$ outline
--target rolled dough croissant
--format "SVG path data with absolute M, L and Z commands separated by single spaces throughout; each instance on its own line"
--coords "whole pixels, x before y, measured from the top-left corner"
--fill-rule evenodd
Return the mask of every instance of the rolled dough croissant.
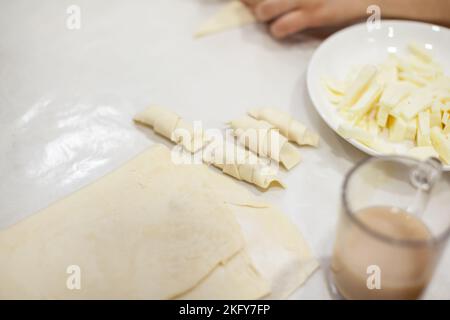
M 219 144 L 211 153 L 207 149 L 203 154 L 203 161 L 208 164 L 211 164 L 220 169 L 226 174 L 238 179 L 255 185 L 261 188 L 266 189 L 275 184 L 284 188 L 283 184 L 277 177 L 276 172 L 268 165 L 262 164 L 259 158 L 254 153 L 235 143 L 224 142 L 223 144 Z
M 205 142 L 205 138 L 202 130 L 195 130 L 191 123 L 186 121 L 172 111 L 158 106 L 151 106 L 144 111 L 136 115 L 134 119 L 135 121 L 152 127 L 155 132 L 167 138 L 173 142 L 181 145 L 188 151 L 194 153 L 203 148 Z
M 230 125 L 238 139 L 238 141 L 252 151 L 261 156 L 268 157 L 278 162 L 281 162 L 286 169 L 289 170 L 299 163 L 301 159 L 299 151 L 283 137 L 273 125 L 265 121 L 257 120 L 247 116 L 241 118 L 230 122 Z
M 319 140 L 319 136 L 307 128 L 302 124 L 296 120 L 287 113 L 278 110 L 273 108 L 269 108 L 258 108 L 250 110 L 248 114 L 252 117 L 259 120 L 263 120 L 268 122 L 280 130 L 281 134 L 283 134 L 289 141 L 293 141 L 299 145 L 305 145 L 318 146 Z

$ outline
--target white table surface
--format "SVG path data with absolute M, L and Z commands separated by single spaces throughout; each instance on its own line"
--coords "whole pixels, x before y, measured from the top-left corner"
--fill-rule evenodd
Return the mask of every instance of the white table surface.
M 104 175 L 156 142 L 170 144 L 148 130 L 137 128 L 131 121 L 133 114 L 151 104 L 157 104 L 171 108 L 187 119 L 204 121 L 206 127 L 224 127 L 224 122 L 243 114 L 247 108 L 257 106 L 274 106 L 288 111 L 321 134 L 320 149 L 302 149 L 303 163 L 287 174 L 281 173 L 288 187 L 285 191 L 277 189 L 262 193 L 243 183 L 251 191 L 279 206 L 297 224 L 318 257 L 322 259 L 329 254 L 338 213 L 340 189 L 345 172 L 365 156 L 341 139 L 324 124 L 312 107 L 305 85 L 305 74 L 309 59 L 321 40 L 306 36 L 287 42 L 275 42 L 262 26 L 253 25 L 199 40 L 193 39 L 192 35 L 197 26 L 219 9 L 224 1 L 212 0 L 42 0 L 38 1 L 16 0 L 0 0 L 0 227 L 6 227 Z M 425 298 L 450 299 L 450 251 L 448 246 Z M 329 299 L 322 269 L 317 272 L 293 295 L 292 299 Z M 74 4 L 81 8 L 81 30 L 70 30 L 66 27 L 67 7 Z

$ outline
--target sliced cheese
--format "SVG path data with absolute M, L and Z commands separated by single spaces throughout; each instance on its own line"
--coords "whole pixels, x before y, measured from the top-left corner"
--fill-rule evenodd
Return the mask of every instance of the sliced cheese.
M 417 57 L 421 59 L 423 61 L 427 63 L 431 63 L 433 60 L 433 59 L 429 51 L 428 51 L 422 46 L 414 42 L 408 45 L 408 50 Z
M 346 124 L 342 124 L 338 127 L 337 131 L 341 136 L 347 139 L 354 139 L 360 141 L 372 141 L 375 137 L 372 135 L 367 131 L 361 128 L 355 127 L 350 126 L 352 125 Z
M 413 119 L 407 122 L 407 127 L 405 135 L 405 139 L 415 141 L 417 132 L 417 119 Z
M 391 109 L 387 106 L 383 104 L 380 104 L 380 105 L 377 112 L 376 119 L 378 126 L 382 127 L 386 127 L 388 121 L 390 110 Z
M 450 123 L 447 123 L 447 124 L 443 130 L 443 134 L 448 135 L 450 135 Z
M 412 93 L 417 87 L 410 83 L 401 81 L 397 81 L 389 84 L 385 88 L 380 99 L 380 105 L 383 106 L 383 105 L 391 109 L 395 107 L 404 99 Z
M 380 153 L 385 154 L 394 154 L 395 152 L 395 148 L 381 139 L 377 137 L 374 138 L 370 140 L 360 141 L 361 142 L 370 148 Z
M 424 88 L 417 90 L 407 98 L 399 104 L 396 108 L 397 112 L 401 115 L 407 119 L 411 119 L 416 116 L 420 112 L 425 110 L 431 106 L 433 101 L 433 93 L 427 88 Z
M 447 124 L 448 125 L 450 117 L 450 113 L 446 111 L 447 112 L 443 112 L 442 115 L 441 122 L 443 126 L 444 124 L 444 128 Z
M 344 109 L 351 107 L 360 97 L 364 91 L 369 85 L 377 73 L 377 69 L 376 66 L 370 65 L 366 65 L 361 69 L 356 78 L 351 84 L 345 94 L 344 97 L 339 106 L 339 108 Z
M 435 127 L 431 129 L 431 141 L 434 148 L 437 152 L 442 160 L 447 164 L 450 164 L 450 140 L 443 134 L 439 128 Z
M 344 83 L 330 77 L 323 77 L 322 79 L 325 85 L 330 92 L 336 95 L 341 96 L 345 94 L 345 85 Z
M 389 135 L 389 139 L 394 142 L 399 142 L 403 141 L 406 137 L 408 128 L 407 124 L 404 120 L 400 118 L 392 117 L 391 119 L 390 117 Z
M 373 82 L 368 88 L 360 97 L 355 104 L 348 109 L 348 112 L 351 113 L 354 119 L 358 119 L 368 112 L 374 105 L 380 96 L 381 95 L 383 86 L 376 82 Z
M 431 108 L 430 119 L 430 127 L 437 127 L 441 128 L 441 111 L 440 102 L 434 102 Z
M 428 112 L 420 112 L 418 116 L 418 120 L 417 141 L 417 146 L 429 146 L 431 145 L 430 136 L 430 116 Z

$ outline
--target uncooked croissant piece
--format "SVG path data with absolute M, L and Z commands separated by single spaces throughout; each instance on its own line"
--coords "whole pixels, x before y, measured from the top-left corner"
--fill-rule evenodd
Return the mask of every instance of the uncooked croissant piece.
M 268 122 L 280 130 L 281 134 L 283 134 L 289 141 L 293 141 L 299 145 L 303 145 L 318 146 L 319 140 L 319 136 L 315 133 L 308 129 L 302 124 L 296 120 L 287 113 L 278 110 L 273 108 L 258 108 L 249 110 L 248 114 L 252 117 L 259 120 L 263 120 Z
M 170 110 L 157 106 L 151 106 L 144 111 L 138 114 L 134 118 L 135 121 L 152 127 L 155 132 L 167 138 L 173 142 L 182 145 L 187 151 L 194 153 L 203 148 L 206 141 L 202 130 L 194 130 L 192 124 L 186 121 Z
M 230 29 L 237 27 L 242 26 L 256 22 L 256 19 L 249 8 L 239 0 L 233 0 L 227 4 L 215 15 L 209 19 L 206 23 L 201 26 L 194 36 L 197 37 L 201 37 L 221 32 Z
M 277 185 L 284 188 L 284 185 L 278 178 L 275 171 L 269 165 L 261 163 L 260 159 L 254 153 L 235 143 L 231 143 L 226 141 L 226 142 L 220 144 L 211 150 L 206 149 L 203 153 L 203 161 L 208 164 L 210 164 L 222 170 L 222 172 L 235 178 L 255 185 L 263 189 L 268 189 L 269 187 Z
M 286 169 L 289 170 L 299 163 L 301 159 L 299 151 L 283 137 L 273 125 L 265 121 L 257 120 L 247 116 L 241 118 L 230 122 L 230 125 L 233 130 L 235 135 L 240 143 L 259 155 L 264 157 L 268 157 L 278 162 L 281 162 Z

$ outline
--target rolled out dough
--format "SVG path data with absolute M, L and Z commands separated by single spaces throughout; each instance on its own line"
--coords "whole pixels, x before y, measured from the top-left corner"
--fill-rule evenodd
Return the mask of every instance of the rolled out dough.
M 196 32 L 194 36 L 197 37 L 202 37 L 213 34 L 225 31 L 234 28 L 257 22 L 253 14 L 247 6 L 243 4 L 240 0 L 234 0 L 226 4 L 217 14 L 212 17 L 201 26 Z
M 252 264 L 247 252 L 243 250 L 235 256 L 226 264 L 217 266 L 215 270 L 197 286 L 185 294 L 178 297 L 179 299 L 190 300 L 208 299 L 227 300 L 237 299 L 242 300 L 251 300 L 263 298 L 270 293 L 270 283 L 264 279 Z
M 269 299 L 285 299 L 295 290 L 304 283 L 307 279 L 319 266 L 318 262 L 314 257 L 308 245 L 296 227 L 288 218 L 285 214 L 273 207 L 262 208 L 255 210 L 249 207 L 238 206 L 234 205 L 234 213 L 241 227 L 245 242 L 245 246 L 256 269 L 271 285 L 271 293 L 266 297 Z
M 213 273 L 201 284 L 186 295 L 179 298 L 184 299 L 196 299 L 201 296 L 212 297 L 217 296 L 224 299 L 246 299 L 253 294 L 253 299 L 260 297 L 271 299 L 285 299 L 295 290 L 303 284 L 319 265 L 307 243 L 297 228 L 286 215 L 272 205 L 262 201 L 259 197 L 254 196 L 244 187 L 236 184 L 234 180 L 226 176 L 220 175 L 211 170 L 201 170 L 196 173 L 200 179 L 209 182 L 211 192 L 226 203 L 233 212 L 240 226 L 244 239 L 244 247 L 253 265 L 239 271 L 245 275 L 233 272 L 232 260 L 224 266 L 218 267 L 219 275 Z M 269 286 L 270 294 L 264 294 L 264 284 L 256 280 L 261 276 Z M 223 278 L 227 278 L 223 293 L 217 293 L 217 288 L 222 286 L 224 282 Z M 251 287 L 260 289 L 256 295 Z M 196 169 L 191 167 L 190 171 Z M 233 287 L 234 291 L 228 288 Z M 255 283 L 260 283 L 258 287 Z
M 90 299 L 94 298 L 111 299 L 121 298 L 138 299 L 167 299 L 178 295 L 194 287 L 219 264 L 227 261 L 242 249 L 243 242 L 239 227 L 230 209 L 211 194 L 202 179 L 195 179 L 180 166 L 177 171 L 167 158 L 170 153 L 167 148 L 159 145 L 152 148 L 103 178 L 10 228 L 0 232 L 0 299 Z M 81 290 L 68 290 L 66 283 L 70 275 L 66 273 L 68 266 L 80 266 L 81 274 Z
M 25 299 L 88 299 L 92 298 L 159 299 L 168 298 L 191 299 L 256 299 L 266 297 L 273 299 L 285 298 L 306 280 L 318 265 L 302 236 L 286 216 L 269 204 L 262 201 L 232 179 L 207 169 L 205 165 L 176 165 L 172 163 L 170 151 L 164 146 L 156 145 L 105 177 L 10 228 L 0 232 L 0 299 L 20 298 Z M 81 290 L 69 290 L 66 285 L 68 280 L 67 267 L 75 265 L 81 267 Z

